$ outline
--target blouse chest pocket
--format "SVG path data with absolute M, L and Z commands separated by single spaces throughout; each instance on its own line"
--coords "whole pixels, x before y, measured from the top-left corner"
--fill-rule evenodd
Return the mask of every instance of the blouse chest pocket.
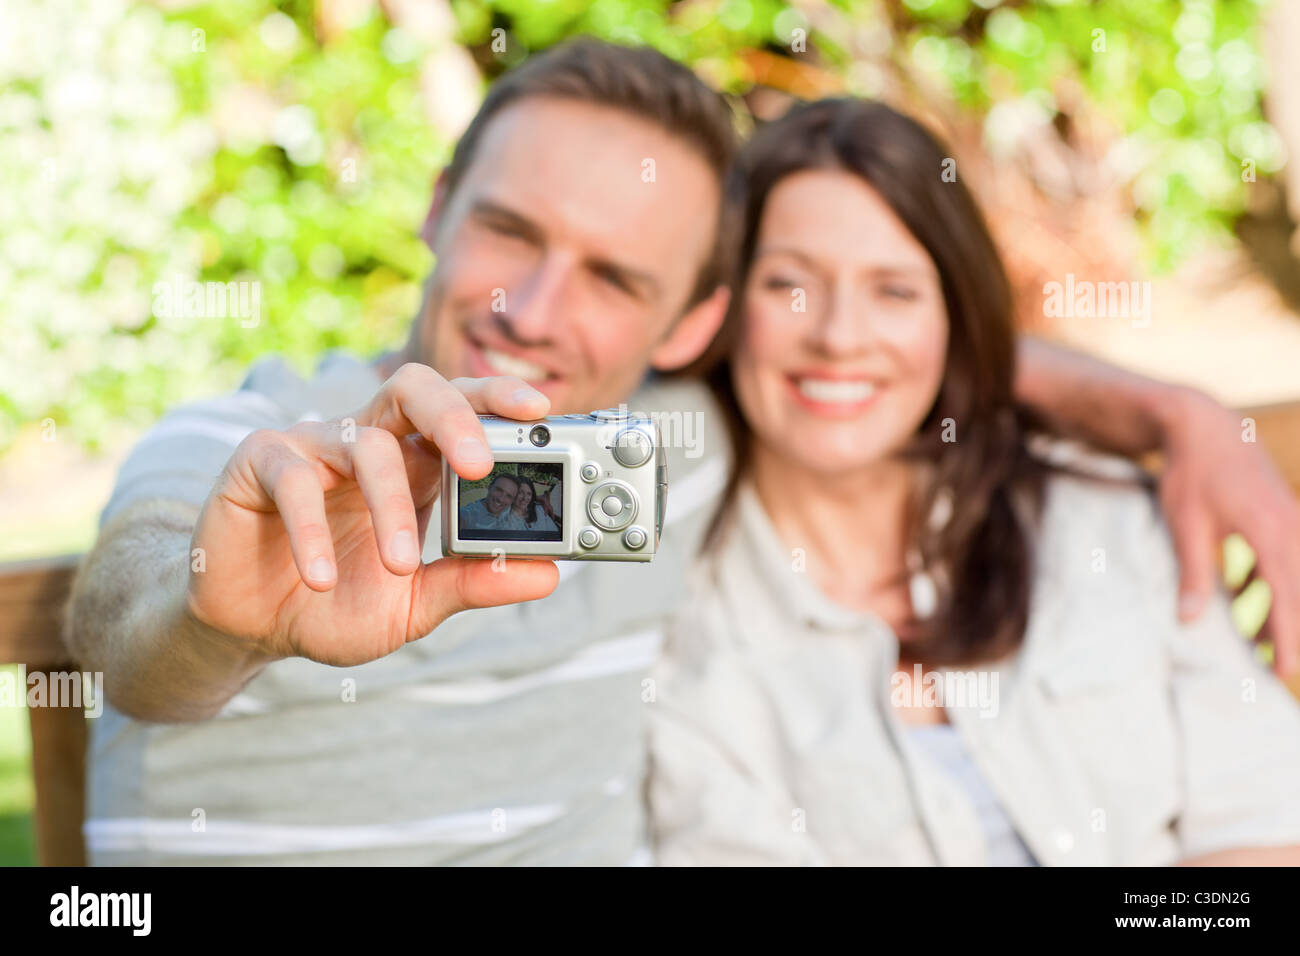
M 1151 648 L 1109 639 L 1087 646 L 1074 645 L 1062 648 L 1049 660 L 1041 661 L 1036 681 L 1044 707 L 1063 721 L 1066 727 L 1089 747 L 1120 756 L 1145 750 L 1151 741 L 1166 741 L 1165 730 L 1171 726 L 1170 699 L 1165 661 Z
M 1129 612 L 1124 611 L 1124 601 L 1099 596 L 1094 600 L 1077 603 L 1060 615 L 1049 637 L 1039 638 L 1033 648 L 1033 670 L 1041 687 L 1050 699 L 1059 701 L 1073 698 L 1114 697 L 1136 686 L 1167 685 L 1168 667 L 1160 646 L 1159 624 L 1147 607 L 1138 604 Z

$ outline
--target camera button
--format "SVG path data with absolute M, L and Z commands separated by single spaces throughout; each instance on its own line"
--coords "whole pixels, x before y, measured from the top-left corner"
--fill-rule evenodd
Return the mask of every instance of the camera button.
M 638 550 L 646 545 L 647 537 L 646 533 L 641 527 L 631 527 L 623 534 L 623 542 L 629 549 Z
M 647 462 L 653 453 L 652 442 L 642 430 L 628 428 L 618 434 L 613 449 L 613 456 L 622 466 L 632 468 L 637 467 Z
M 637 507 L 637 499 L 631 488 L 619 481 L 608 481 L 596 487 L 588 498 L 587 508 L 592 524 L 607 531 L 616 531 L 630 524 L 636 515 Z
M 598 479 L 600 472 L 599 466 L 592 462 L 585 462 L 580 469 L 580 476 L 584 482 L 591 483 Z
M 584 548 L 589 550 L 598 547 L 601 542 L 601 535 L 598 530 L 589 527 L 582 530 L 579 535 L 578 540 L 580 545 Z

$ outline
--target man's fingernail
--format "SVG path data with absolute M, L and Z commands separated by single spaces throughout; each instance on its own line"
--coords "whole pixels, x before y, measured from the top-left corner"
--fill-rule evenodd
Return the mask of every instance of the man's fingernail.
M 1187 620 L 1194 618 L 1199 614 L 1204 602 L 1202 596 L 1196 593 L 1189 592 L 1180 596 L 1179 605 L 1179 614 L 1182 619 Z
M 307 575 L 310 580 L 323 583 L 332 580 L 334 575 L 333 566 L 329 559 L 323 556 L 319 556 L 311 562 L 307 570 Z
M 540 398 L 544 397 L 545 394 L 536 389 L 527 387 L 517 389 L 513 392 L 511 397 L 513 402 L 519 404 L 536 401 Z
M 471 463 L 492 460 L 492 454 L 487 445 L 479 438 L 467 436 L 461 439 L 457 447 L 457 456 L 462 462 Z
M 403 529 L 394 534 L 391 545 L 392 556 L 395 560 L 405 564 L 413 564 L 419 562 L 421 556 L 413 533 L 409 530 Z

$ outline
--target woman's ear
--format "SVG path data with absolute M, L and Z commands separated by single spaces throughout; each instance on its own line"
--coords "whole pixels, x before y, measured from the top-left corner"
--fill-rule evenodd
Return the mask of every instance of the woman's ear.
M 710 296 L 694 306 L 679 318 L 667 335 L 651 352 L 650 363 L 657 371 L 667 372 L 687 366 L 702 354 L 717 334 L 725 317 L 730 299 L 730 290 L 725 286 L 718 286 Z

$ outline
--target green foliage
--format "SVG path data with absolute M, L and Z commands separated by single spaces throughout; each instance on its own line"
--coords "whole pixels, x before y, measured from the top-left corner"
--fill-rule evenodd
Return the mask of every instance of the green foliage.
M 0 451 L 25 427 L 49 417 L 86 445 L 104 443 L 119 425 L 140 426 L 180 400 L 232 385 L 250 359 L 275 350 L 307 367 L 329 347 L 371 352 L 401 340 L 432 259 L 417 236 L 434 174 L 448 154 L 451 138 L 428 120 L 420 84 L 421 44 L 373 5 L 362 19 L 321 40 L 313 3 L 235 0 L 170 9 L 118 0 L 10 0 L 4 14 L 10 54 L 0 62 L 0 128 L 8 145 L 0 182 Z M 1281 142 L 1259 113 L 1262 75 L 1255 37 L 1261 6 L 1249 0 L 1007 0 L 838 0 L 792 5 L 771 0 L 449 0 L 458 36 L 488 80 L 529 54 L 578 32 L 655 45 L 734 95 L 754 84 L 753 50 L 779 55 L 851 92 L 872 96 L 894 75 L 982 117 L 991 144 L 1004 132 L 1008 114 L 1053 123 L 1061 112 L 1086 108 L 1118 130 L 1115 174 L 1131 190 L 1154 268 L 1169 268 L 1206 235 L 1222 234 L 1244 207 L 1243 160 L 1264 177 L 1283 163 Z M 153 286 L 175 279 L 260 282 L 261 320 L 252 329 L 231 318 L 157 315 Z
M 432 259 L 418 234 L 435 172 L 449 144 L 424 118 L 418 86 L 418 54 L 388 41 L 391 29 L 377 12 L 326 46 L 312 38 L 310 10 L 298 10 L 296 21 L 260 0 L 203 5 L 167 16 L 152 7 L 98 0 L 80 3 L 19 3 L 17 48 L 32 56 L 1 65 L 0 125 L 15 137 L 17 158 L 0 173 L 0 235 L 8 254 L 0 268 L 0 326 L 7 344 L 0 362 L 0 450 L 22 425 L 50 417 L 89 446 L 102 443 L 116 423 L 143 424 L 177 401 L 232 384 L 250 359 L 281 351 L 305 366 L 329 347 L 373 351 L 398 341 L 419 303 L 419 284 Z M 260 288 L 260 321 L 251 329 L 234 316 L 159 316 L 155 283 L 256 280 Z
M 487 489 L 495 477 L 503 473 L 520 475 L 533 481 L 540 492 L 551 487 L 559 477 L 560 466 L 553 464 L 523 463 L 504 463 L 494 468 L 488 475 L 476 480 L 459 479 L 462 489 Z

